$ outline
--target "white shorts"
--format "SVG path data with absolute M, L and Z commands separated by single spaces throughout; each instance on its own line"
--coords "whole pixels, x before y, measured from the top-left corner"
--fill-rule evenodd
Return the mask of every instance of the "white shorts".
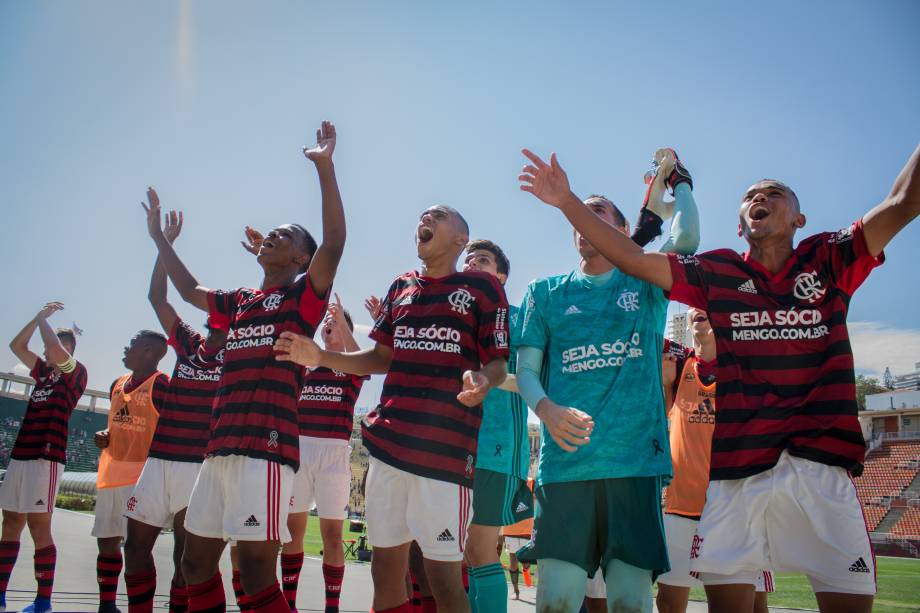
M 237 455 L 209 457 L 204 460 L 192 491 L 186 514 L 185 529 L 201 537 L 238 541 L 280 541 L 285 544 L 291 540 L 287 522 L 294 472 L 291 467 L 266 460 Z
M 95 507 L 95 514 L 92 535 L 97 538 L 127 538 L 127 518 L 125 514 L 128 502 L 134 490 L 134 484 L 112 488 L 97 489 Z
M 64 467 L 61 463 L 44 459 L 22 460 L 10 459 L 3 483 L 0 487 L 0 509 L 17 513 L 53 513 L 60 480 Z
M 300 513 L 309 511 L 315 503 L 319 518 L 341 520 L 347 517 L 346 509 L 349 499 L 352 476 L 350 462 L 351 448 L 347 440 L 299 436 L 300 454 L 300 467 L 294 477 L 293 490 L 290 503 L 290 513 Z
M 602 570 L 598 568 L 593 578 L 588 578 L 585 595 L 586 598 L 599 599 L 606 599 L 606 587 Z
M 457 484 L 418 476 L 396 468 L 370 457 L 366 484 L 366 514 L 368 539 L 373 547 L 394 547 L 416 540 L 425 558 L 436 561 L 453 562 L 462 561 L 467 531 L 471 519 L 472 489 Z
M 671 570 L 657 578 L 657 582 L 665 585 L 688 588 L 704 586 L 703 582 L 690 572 L 690 551 L 699 521 L 672 514 L 664 514 L 664 524 Z M 773 593 L 773 576 L 771 571 L 765 570 L 751 574 L 757 592 Z
M 126 505 L 126 516 L 148 525 L 163 528 L 172 527 L 175 514 L 187 507 L 201 466 L 199 463 L 163 460 L 159 458 L 148 458 L 133 492 Z
M 851 478 L 844 469 L 795 457 L 783 452 L 776 467 L 745 479 L 712 481 L 707 489 L 707 501 L 691 547 L 691 568 L 707 584 L 750 582 L 750 577 L 766 567 L 778 572 L 802 573 L 808 576 L 814 591 L 872 595 L 876 592 L 875 562 L 862 510 Z
M 514 554 L 527 544 L 529 544 L 530 540 L 526 538 L 514 537 L 504 537 L 504 546 L 506 551 L 510 554 Z

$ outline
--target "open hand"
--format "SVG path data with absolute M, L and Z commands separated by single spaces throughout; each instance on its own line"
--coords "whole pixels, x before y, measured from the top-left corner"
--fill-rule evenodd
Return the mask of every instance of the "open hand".
M 315 163 L 322 161 L 330 161 L 336 144 L 336 132 L 334 124 L 328 121 L 323 121 L 320 129 L 317 130 L 316 135 L 317 144 L 312 147 L 304 147 L 303 152 L 306 157 Z
M 39 312 L 37 316 L 42 319 L 46 319 L 56 312 L 64 309 L 63 303 L 58 301 L 53 301 L 46 304 Z
M 490 389 L 490 382 L 488 378 L 479 371 L 466 371 L 463 376 L 463 387 L 461 392 L 457 394 L 457 399 L 466 406 L 471 407 L 481 404 L 488 393 Z
M 560 448 L 568 452 L 575 452 L 577 448 L 590 442 L 590 436 L 594 426 L 593 417 L 575 408 L 561 406 L 553 402 L 547 397 L 540 401 L 535 411 L 537 415 L 546 426 L 552 438 Z
M 275 359 L 279 361 L 291 361 L 306 367 L 314 368 L 319 367 L 322 350 L 311 338 L 288 331 L 282 333 L 280 337 L 275 343 L 274 348 L 275 354 Z
M 171 245 L 172 245 L 181 232 L 183 221 L 183 215 L 181 211 L 172 210 L 166 215 L 165 222 L 165 226 L 163 230 L 164 235 Z
M 365 300 L 364 304 L 365 308 L 375 322 L 382 313 L 382 301 L 377 297 L 372 295 Z
M 531 193 L 544 202 L 553 206 L 561 207 L 570 199 L 574 197 L 571 191 L 566 173 L 559 164 L 555 153 L 551 153 L 549 165 L 538 156 L 527 149 L 521 151 L 532 163 L 523 167 L 522 173 L 518 178 L 521 182 L 520 189 Z
M 260 232 L 249 226 L 245 226 L 244 232 L 246 240 L 241 242 L 241 245 L 249 252 L 253 255 L 258 256 L 264 237 Z

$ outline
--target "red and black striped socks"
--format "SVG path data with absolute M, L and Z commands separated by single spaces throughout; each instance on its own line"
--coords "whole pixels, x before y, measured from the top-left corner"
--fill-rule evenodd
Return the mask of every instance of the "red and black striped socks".
M 186 586 L 179 586 L 172 582 L 169 595 L 169 613 L 186 613 L 188 610 L 188 594 Z
M 97 580 L 99 587 L 100 603 L 99 607 L 101 611 L 115 611 L 116 593 L 118 582 L 118 578 L 122 570 L 123 564 L 123 559 L 121 553 L 117 552 L 116 554 L 98 554 L 97 559 Z
M 6 594 L 9 579 L 17 559 L 20 545 L 19 541 L 0 541 L 0 594 Z
M 323 564 L 322 569 L 324 579 L 326 600 L 325 609 L 325 613 L 339 613 L 339 606 L 341 591 L 345 570 L 345 566 L 334 566 Z
M 37 598 L 51 598 L 55 574 L 56 560 L 56 548 L 53 544 L 49 546 L 35 551 L 34 556 L 34 565 L 35 577 L 38 585 L 37 592 Z
M 280 557 L 283 595 L 292 611 L 296 609 L 296 599 L 299 579 L 303 564 L 304 556 L 303 551 L 297 553 L 289 554 L 282 553 Z
M 252 610 L 249 604 L 249 597 L 246 596 L 241 583 L 240 571 L 234 568 L 232 575 L 232 585 L 237 604 L 241 612 Z
M 153 603 L 156 587 L 156 572 L 155 568 L 148 571 L 132 574 L 125 573 L 125 581 L 127 592 L 130 613 L 152 613 L 153 609 Z
M 189 613 L 224 613 L 226 610 L 226 603 L 222 581 L 219 571 L 210 579 L 202 583 L 193 585 L 187 585 L 188 601 L 188 609 Z
M 276 581 L 273 585 L 258 593 L 249 597 L 251 609 L 249 610 L 265 613 L 291 613 L 292 609 L 288 604 L 282 591 L 279 584 Z

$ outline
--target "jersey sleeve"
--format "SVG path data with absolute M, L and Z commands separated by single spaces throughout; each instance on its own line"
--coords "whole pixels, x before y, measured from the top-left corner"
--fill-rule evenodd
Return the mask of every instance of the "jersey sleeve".
M 399 280 L 397 279 L 389 288 L 381 306 L 380 314 L 374 324 L 369 336 L 374 341 L 393 348 L 393 340 L 394 330 L 392 314 L 392 304 L 397 294 L 399 287 Z
M 298 302 L 300 317 L 313 328 L 317 328 L 323 319 L 327 310 L 328 298 L 331 293 L 331 289 L 326 291 L 326 297 L 321 297 L 317 295 L 309 278 L 309 273 L 301 276 L 295 283 L 300 294 Z
M 232 319 L 239 300 L 240 291 L 238 289 L 229 291 L 219 290 L 211 290 L 208 294 L 209 316 L 212 320 L 214 325 L 223 329 L 229 329 L 229 324 Z
M 509 307 L 504 289 L 496 279 L 490 277 L 491 289 L 488 293 L 483 292 L 477 337 L 478 354 L 481 364 L 486 364 L 495 359 L 503 358 L 507 360 L 510 353 Z
M 177 317 L 174 323 L 168 342 L 180 356 L 187 357 L 197 354 L 198 349 L 205 343 L 205 338 L 191 327 L 190 325 L 179 317 Z
M 672 276 L 672 287 L 667 297 L 671 299 L 688 305 L 697 308 L 708 310 L 708 284 L 705 254 L 689 256 L 671 253 L 667 253 Z
M 837 232 L 825 236 L 828 258 L 828 267 L 836 285 L 849 295 L 853 294 L 867 278 L 872 269 L 884 263 L 885 259 L 884 252 L 875 257 L 871 255 L 868 250 L 862 220 L 858 220 L 851 225 Z
M 158 413 L 162 411 L 167 397 L 169 384 L 169 377 L 164 373 L 160 373 L 156 378 L 154 382 L 151 394 L 151 400 Z
M 521 326 L 521 332 L 520 345 L 533 347 L 541 350 L 545 349 L 549 342 L 549 329 L 543 315 L 545 305 L 542 296 L 540 281 L 536 280 L 530 283 L 522 303 L 520 316 Z

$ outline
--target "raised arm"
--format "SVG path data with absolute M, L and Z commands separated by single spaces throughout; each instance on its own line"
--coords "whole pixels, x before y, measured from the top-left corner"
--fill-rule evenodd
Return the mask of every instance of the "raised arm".
M 904 228 L 920 214 L 920 153 L 920 145 L 915 150 L 898 176 L 888 196 L 878 205 L 867 213 L 863 218 L 864 233 L 869 252 L 873 256 L 878 256 L 896 234 Z
M 39 326 L 40 320 L 44 320 L 53 313 L 63 309 L 63 304 L 55 301 L 47 303 L 37 315 L 25 325 L 17 335 L 11 341 L 9 347 L 16 357 L 31 371 L 39 359 L 39 355 L 29 349 L 29 342 L 35 331 Z M 59 346 L 60 343 L 52 329 L 52 334 Z M 62 363 L 68 358 L 65 358 Z
M 72 372 L 75 366 L 72 360 L 72 356 L 63 345 L 60 340 L 55 331 L 47 321 L 47 317 L 54 312 L 63 308 L 62 306 L 49 312 L 47 308 L 42 311 L 36 319 L 39 332 L 46 350 L 46 354 L 48 359 L 52 364 L 57 366 L 64 372 Z
M 552 153 L 549 165 L 527 149 L 522 152 L 533 163 L 523 168 L 523 172 L 519 177 L 521 190 L 529 192 L 544 202 L 560 209 L 573 226 L 608 260 L 627 274 L 647 281 L 669 291 L 673 283 L 668 256 L 661 253 L 646 253 L 628 237 L 602 220 L 571 191 L 566 174 L 557 161 L 556 155 Z
M 325 367 L 358 376 L 365 376 L 375 374 L 384 374 L 388 371 L 393 355 L 392 348 L 377 342 L 373 348 L 356 352 L 342 353 L 324 350 L 311 339 L 288 331 L 282 333 L 274 346 L 276 354 L 275 359 L 281 361 L 292 361 L 305 367 Z
M 204 311 L 209 311 L 208 298 L 209 290 L 199 285 L 197 281 L 188 270 L 178 256 L 162 231 L 160 220 L 160 205 L 158 197 L 153 188 L 148 188 L 147 194 L 149 204 L 141 203 L 147 214 L 148 232 L 156 245 L 159 253 L 159 259 L 183 300 Z
M 168 336 L 171 332 L 178 315 L 173 307 L 167 300 L 167 273 L 158 256 L 152 273 L 148 297 L 162 327 Z M 168 242 L 172 245 L 181 231 L 183 217 L 181 212 L 171 211 L 166 218 L 166 226 L 163 232 Z
M 336 143 L 336 134 L 335 127 L 331 122 L 325 121 L 317 132 L 317 143 L 313 148 L 303 148 L 304 155 L 314 163 L 318 174 L 322 197 L 322 218 L 323 232 L 322 241 L 313 257 L 309 267 L 309 278 L 317 296 L 324 296 L 331 287 L 343 252 L 346 238 L 346 225 L 342 201 L 337 182 L 332 156 Z

